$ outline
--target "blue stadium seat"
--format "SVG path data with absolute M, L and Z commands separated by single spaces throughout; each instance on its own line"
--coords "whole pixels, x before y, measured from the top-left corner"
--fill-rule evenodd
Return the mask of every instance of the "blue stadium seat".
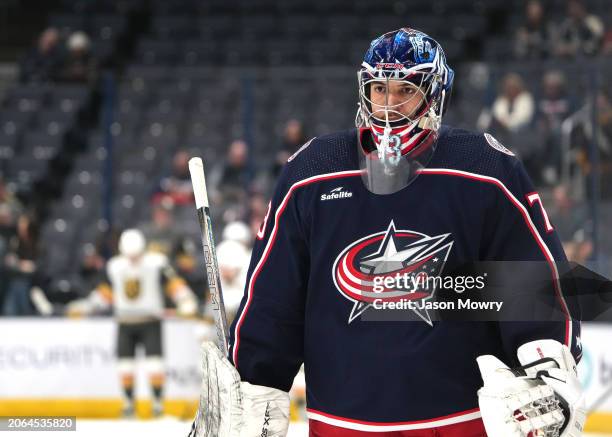
M 76 31 L 82 31 L 86 30 L 86 16 L 79 14 L 54 14 L 49 17 L 48 22 L 48 26 L 56 28 L 66 35 Z
M 151 6 L 157 15 L 194 15 L 198 13 L 197 3 L 192 0 L 176 0 L 172 1 L 162 0 L 151 0 Z
M 6 171 L 7 179 L 18 184 L 26 190 L 30 188 L 33 183 L 42 179 L 47 174 L 48 168 L 47 160 L 38 159 L 34 159 L 30 156 L 15 156 L 10 162 Z
M 262 52 L 263 48 L 260 42 L 232 40 L 227 42 L 223 46 L 224 57 L 222 60 L 227 66 L 248 66 L 261 65 L 266 62 Z
M 38 264 L 41 266 L 40 269 L 47 277 L 55 278 L 68 273 L 72 268 L 72 241 L 70 241 L 70 245 L 68 245 L 62 240 L 59 244 L 48 244 L 45 248 L 47 255 L 42 257 Z
M 50 105 L 64 112 L 77 112 L 87 105 L 91 96 L 91 92 L 88 87 L 81 85 L 60 84 L 56 84 L 51 91 L 50 100 Z
M 0 112 L 0 134 L 10 136 L 18 136 L 24 130 L 28 128 L 33 120 L 35 120 L 35 113 L 31 112 L 24 112 L 11 109 L 5 109 Z
M 88 223 L 84 224 L 81 228 L 78 238 L 78 242 L 79 246 L 89 243 L 96 245 L 105 235 L 108 231 L 109 226 L 107 220 L 100 218 L 95 218 Z
M 242 33 L 243 40 L 249 41 L 260 41 L 280 37 L 282 31 L 279 27 L 279 17 L 271 15 L 248 15 L 243 17 L 240 26 L 240 30 Z
M 197 2 L 198 9 L 201 16 L 217 16 L 222 14 L 225 15 L 237 15 L 240 11 L 240 3 L 236 1 L 229 2 L 225 0 L 209 0 L 205 1 L 201 1 Z
M 367 30 L 364 17 L 356 15 L 339 14 L 337 15 L 324 15 L 323 19 L 325 28 L 327 29 L 328 39 L 330 42 L 339 41 L 345 42 L 353 40 L 360 37 L 370 37 Z
M 89 197 L 86 195 L 92 193 L 66 193 L 59 203 L 55 204 L 53 209 L 52 216 L 55 217 L 61 217 L 68 221 L 77 225 L 88 222 L 99 215 L 101 206 L 100 198 L 95 196 Z
M 174 41 L 156 40 L 145 39 L 145 40 L 140 41 L 136 50 L 136 60 L 145 65 L 155 65 L 157 64 L 170 65 L 177 61 L 179 56 L 178 45 Z
M 483 55 L 485 60 L 491 62 L 503 62 L 514 57 L 513 45 L 513 41 L 506 36 L 499 37 L 492 37 L 486 40 L 485 42 Z
M 133 82 L 136 81 L 141 81 L 143 86 L 149 82 L 153 83 L 165 81 L 169 78 L 169 71 L 167 67 L 154 65 L 149 66 L 140 64 L 135 64 L 128 67 L 125 76 L 127 82 L 132 82 L 132 89 L 137 90 L 138 87 L 135 88 Z
M 307 45 L 306 53 L 309 60 L 310 65 L 315 66 L 349 65 L 350 61 L 350 58 L 346 49 L 346 43 L 324 40 L 311 40 Z
M 113 201 L 112 208 L 112 219 L 115 226 L 119 228 L 126 228 L 135 226 L 139 221 L 139 204 L 148 201 L 148 199 L 144 199 L 141 203 L 136 195 L 129 194 L 125 194 L 120 196 L 116 196 Z
M 19 150 L 19 156 L 27 156 L 46 160 L 51 159 L 62 149 L 63 143 L 63 139 L 57 136 L 50 136 L 46 133 L 38 131 L 25 133 L 22 140 L 22 144 Z
M 11 162 L 15 155 L 15 151 L 17 147 L 17 137 L 13 135 L 8 135 L 0 134 L 0 171 L 1 175 L 6 173 Z
M 281 24 L 283 32 L 287 38 L 293 39 L 297 41 L 307 38 L 314 38 L 323 36 L 326 33 L 325 22 L 315 15 L 290 15 L 281 20 L 279 20 Z
M 110 40 L 102 40 L 98 39 L 91 42 L 91 52 L 92 54 L 98 62 L 100 64 L 104 65 L 113 55 L 115 51 L 115 42 Z
M 370 40 L 384 33 L 407 26 L 411 26 L 410 19 L 393 14 L 387 15 L 370 15 L 367 20 L 367 28 L 370 35 Z M 364 53 L 369 45 L 364 46 Z M 380 12 L 376 12 L 380 14 Z
M 54 277 L 67 272 L 70 268 L 70 264 L 72 260 L 73 248 L 75 242 L 78 229 L 78 223 L 64 217 L 53 217 L 45 223 L 41 230 L 40 239 L 45 242 L 44 248 L 40 260 L 41 270 L 49 276 Z
M 225 35 L 236 40 L 239 33 L 241 21 L 238 14 L 218 15 L 213 15 L 205 14 L 198 21 L 196 25 L 198 29 L 199 35 L 202 41 L 214 42 L 221 35 Z
M 73 126 L 76 119 L 76 114 L 73 112 L 65 112 L 59 109 L 49 109 L 41 111 L 37 114 L 37 122 L 38 128 L 50 135 L 60 135 L 64 133 Z
M 123 15 L 99 15 L 95 14 L 91 19 L 89 27 L 90 34 L 93 39 L 98 40 L 113 41 L 115 40 L 126 31 L 127 25 L 127 17 Z
M 453 16 L 451 27 L 452 36 L 456 40 L 464 40 L 476 37 L 485 33 L 487 24 L 486 17 L 479 15 L 473 15 L 459 14 Z
M 102 195 L 102 178 L 101 173 L 103 170 L 100 165 L 96 166 L 90 165 L 87 160 L 77 159 L 74 172 L 69 176 L 64 185 L 64 195 L 70 195 L 79 194 L 94 199 Z M 100 164 L 100 161 L 95 161 L 99 164 Z
M 307 14 L 313 11 L 313 0 L 286 0 L 278 4 L 278 8 L 281 13 L 285 15 Z
M 151 33 L 161 39 L 173 40 L 180 39 L 191 38 L 198 35 L 197 22 L 193 15 L 178 15 L 176 16 L 154 16 L 151 25 Z
M 272 66 L 277 66 L 282 67 L 286 66 L 303 65 L 307 63 L 307 58 L 298 44 L 292 42 L 282 41 L 274 41 L 266 44 L 265 51 L 267 58 L 267 62 Z
M 204 41 L 200 39 L 195 40 L 185 40 L 177 50 L 180 62 L 184 65 L 189 66 L 207 65 L 212 67 L 219 62 L 219 57 L 223 54 L 221 49 L 218 44 L 211 41 Z M 190 73 L 194 70 L 186 69 L 184 71 L 189 74 L 186 76 L 176 76 L 178 77 L 192 80 L 196 80 L 199 78 L 195 75 Z

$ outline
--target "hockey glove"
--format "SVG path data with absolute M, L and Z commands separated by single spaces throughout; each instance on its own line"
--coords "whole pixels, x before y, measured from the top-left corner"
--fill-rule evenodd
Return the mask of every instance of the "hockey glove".
M 240 380 L 240 376 L 234 366 L 226 359 L 218 348 L 212 342 L 205 342 L 202 347 L 203 355 L 203 381 L 198 412 L 190 433 L 188 437 L 285 437 L 289 426 L 289 406 L 290 402 L 288 393 L 273 388 L 249 384 Z
M 533 435 L 555 437 L 579 437 L 582 433 L 582 427 L 586 417 L 584 406 L 584 398 L 580 384 L 577 378 L 575 362 L 568 348 L 553 340 L 539 340 L 522 345 L 516 353 L 523 367 L 510 370 L 503 362 L 491 355 L 481 356 L 477 359 L 484 385 L 478 392 L 480 409 L 487 434 L 498 437 L 524 437 Z

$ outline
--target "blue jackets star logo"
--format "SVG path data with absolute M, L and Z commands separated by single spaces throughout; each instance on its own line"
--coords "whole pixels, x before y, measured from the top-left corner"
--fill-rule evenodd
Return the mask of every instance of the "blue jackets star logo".
M 426 279 L 431 276 L 440 276 L 453 244 L 449 234 L 430 236 L 410 230 L 397 230 L 392 220 L 386 231 L 371 234 L 352 243 L 339 254 L 335 261 L 332 274 L 336 287 L 343 296 L 354 303 L 347 323 L 352 322 L 372 306 L 374 302 L 395 302 L 400 300 L 418 302 L 426 301 L 434 296 L 435 288 Z M 411 309 L 425 322 L 432 326 L 431 317 L 426 309 Z

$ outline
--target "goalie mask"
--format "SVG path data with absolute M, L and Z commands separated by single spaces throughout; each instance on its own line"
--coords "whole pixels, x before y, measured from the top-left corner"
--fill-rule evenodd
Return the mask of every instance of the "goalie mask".
M 359 106 L 355 124 L 359 129 L 360 165 L 365 186 L 374 194 L 389 194 L 400 190 L 410 183 L 431 158 L 434 152 L 443 113 L 451 92 L 454 73 L 447 64 L 443 50 L 435 40 L 421 32 L 407 27 L 385 34 L 372 41 L 358 74 L 359 90 Z

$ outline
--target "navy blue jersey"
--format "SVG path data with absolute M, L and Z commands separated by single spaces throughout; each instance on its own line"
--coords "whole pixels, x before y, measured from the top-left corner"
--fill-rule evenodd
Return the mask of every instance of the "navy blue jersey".
M 410 185 L 390 195 L 374 195 L 362 183 L 358 160 L 358 133 L 357 129 L 315 138 L 290 159 L 280 177 L 265 220 L 260 229 L 251 260 L 244 298 L 231 329 L 230 358 L 244 381 L 288 391 L 301 364 L 305 364 L 308 417 L 352 429 L 357 424 L 375 429 L 408 429 L 415 424 L 432 427 L 479 418 L 477 392 L 482 383 L 475 360 L 477 356 L 491 353 L 510 365 L 516 364 L 516 348 L 529 341 L 547 337 L 567 344 L 578 361 L 580 353 L 579 324 L 570 320 L 555 322 L 405 322 L 399 321 L 367 322 L 358 316 L 369 309 L 359 300 L 362 271 L 354 268 L 357 256 L 362 266 L 376 272 L 378 261 L 392 265 L 397 254 L 414 253 L 417 242 L 427 242 L 427 266 L 434 270 L 437 262 L 456 263 L 480 260 L 511 261 L 544 261 L 556 275 L 554 260 L 566 260 L 559 240 L 520 161 L 492 137 L 443 126 L 432 161 Z M 555 298 L 562 311 L 566 311 L 562 289 L 554 288 Z

